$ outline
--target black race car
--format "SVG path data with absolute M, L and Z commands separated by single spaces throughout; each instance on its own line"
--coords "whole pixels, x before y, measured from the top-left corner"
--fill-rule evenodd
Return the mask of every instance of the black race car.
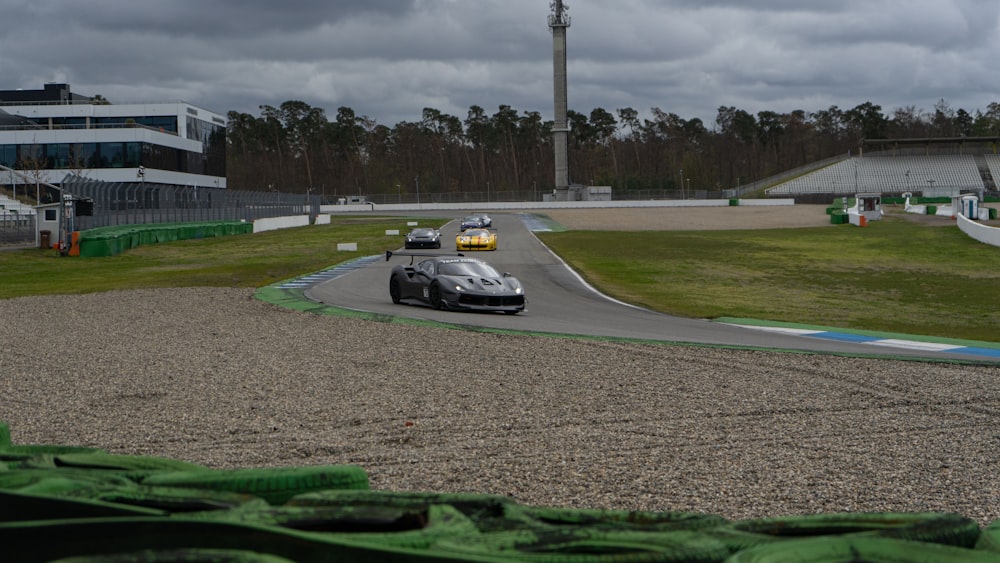
M 460 223 L 459 231 L 464 231 L 471 228 L 480 228 L 484 227 L 483 221 L 481 217 L 477 215 L 471 215 L 463 218 Z
M 432 228 L 413 228 L 405 237 L 405 249 L 430 248 L 441 248 L 440 232 Z
M 392 301 L 397 304 L 411 300 L 420 301 L 436 309 L 475 311 L 499 311 L 512 316 L 525 310 L 525 292 L 519 280 L 508 273 L 501 273 L 483 260 L 456 255 L 433 255 L 386 251 L 386 261 L 393 256 L 411 256 L 410 265 L 397 265 L 392 268 L 389 283 L 389 291 Z M 414 264 L 414 259 L 419 256 L 426 258 Z

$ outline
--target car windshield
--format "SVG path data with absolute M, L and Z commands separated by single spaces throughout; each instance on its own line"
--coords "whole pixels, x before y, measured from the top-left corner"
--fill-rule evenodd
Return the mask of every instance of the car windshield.
M 412 230 L 410 234 L 411 236 L 420 237 L 434 236 L 435 232 L 433 229 L 427 228 L 416 229 Z
M 463 236 L 474 237 L 489 237 L 490 235 L 489 231 L 477 229 L 469 229 L 463 233 Z
M 483 262 L 465 261 L 450 261 L 440 263 L 438 273 L 441 275 L 464 276 L 471 276 L 489 278 L 496 278 L 501 277 L 498 271 L 491 266 Z

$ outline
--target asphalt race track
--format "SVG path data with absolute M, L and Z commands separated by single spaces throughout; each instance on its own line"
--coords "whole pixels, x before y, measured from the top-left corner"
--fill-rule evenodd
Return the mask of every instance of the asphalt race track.
M 926 350 L 870 344 L 767 331 L 695 319 L 681 318 L 650 311 L 613 300 L 593 290 L 532 234 L 517 214 L 496 213 L 492 218 L 498 234 L 498 250 L 486 252 L 465 252 L 469 256 L 481 257 L 502 272 L 509 272 L 521 280 L 526 289 L 527 305 L 523 313 L 512 316 L 500 314 L 439 311 L 420 304 L 394 305 L 389 298 L 388 281 L 391 269 L 396 263 L 409 263 L 410 257 L 399 256 L 377 261 L 341 276 L 312 285 L 303 293 L 310 299 L 331 306 L 379 314 L 400 316 L 459 325 L 526 331 L 687 343 L 845 354 L 870 357 L 925 358 L 994 362 L 995 358 L 954 350 Z M 454 253 L 454 240 L 458 227 L 457 220 L 442 226 L 442 253 Z M 403 250 L 401 246 L 386 250 Z

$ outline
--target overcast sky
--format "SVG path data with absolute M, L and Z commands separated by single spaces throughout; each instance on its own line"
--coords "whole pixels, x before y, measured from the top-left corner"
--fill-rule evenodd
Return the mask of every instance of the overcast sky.
M 325 110 L 331 120 L 343 105 L 384 125 L 419 120 L 425 106 L 466 119 L 469 107 L 479 105 L 492 115 L 502 103 L 520 111 L 538 111 L 546 121 L 553 118 L 552 37 L 547 24 L 548 0 L 0 0 L 0 89 L 39 89 L 47 82 L 68 82 L 75 94 L 102 95 L 114 103 L 184 101 L 223 114 L 233 110 L 260 116 L 259 107 L 296 99 Z M 984 0 L 565 0 L 572 23 L 568 31 L 569 108 L 581 113 L 631 107 L 647 118 L 653 106 L 686 119 L 701 118 L 712 129 L 719 106 L 734 106 L 749 112 L 848 109 L 870 100 L 888 114 L 903 106 L 931 112 L 939 99 L 973 113 L 1000 99 L 1000 1 Z

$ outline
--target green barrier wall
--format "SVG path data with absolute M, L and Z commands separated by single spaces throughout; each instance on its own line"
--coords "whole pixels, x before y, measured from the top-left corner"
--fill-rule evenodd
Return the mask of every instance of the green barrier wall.
M 89 257 L 111 256 L 139 246 L 180 240 L 195 239 L 253 233 L 253 223 L 240 221 L 215 221 L 208 222 L 174 223 L 131 225 L 122 225 L 98 228 L 81 232 L 78 243 L 80 248 L 80 256 Z
M 831 512 L 732 520 L 713 513 L 673 511 L 657 512 L 523 505 L 511 497 L 477 493 L 397 492 L 371 489 L 368 473 L 362 466 L 342 464 L 283 467 L 218 469 L 164 457 L 116 455 L 96 448 L 42 444 L 9 444 L 10 427 L 0 420 L 0 547 L 4 562 L 224 562 L 269 563 L 352 561 L 379 563 L 474 562 L 635 563 L 656 561 L 705 563 L 859 561 L 900 562 L 997 562 L 1000 548 L 1000 521 L 990 522 L 985 529 L 968 516 L 947 512 Z

